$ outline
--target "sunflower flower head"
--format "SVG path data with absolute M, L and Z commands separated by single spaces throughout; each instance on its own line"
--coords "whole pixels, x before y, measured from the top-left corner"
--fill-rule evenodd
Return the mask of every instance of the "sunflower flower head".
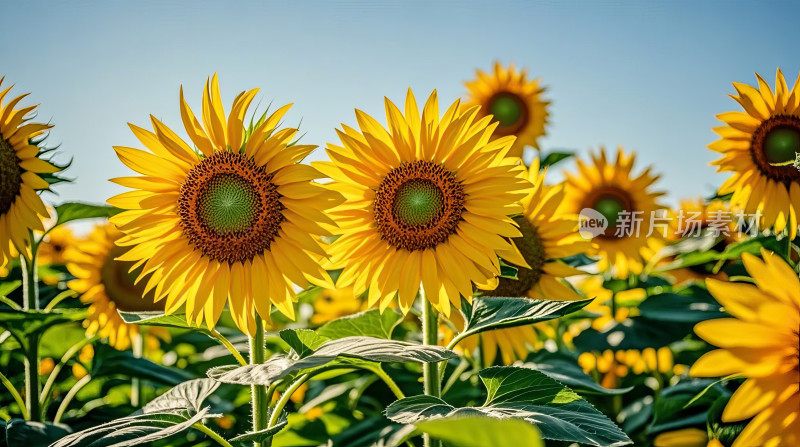
M 37 106 L 17 107 L 27 94 L 12 99 L 4 104 L 4 100 L 13 86 L 0 90 L 0 269 L 21 253 L 26 258 L 31 258 L 30 230 L 44 231 L 43 222 L 49 215 L 43 202 L 35 191 L 49 189 L 50 185 L 48 179 L 54 179 L 53 174 L 62 169 L 41 157 L 44 152 L 40 146 L 46 133 L 53 125 L 30 122 L 31 118 Z M 0 80 L 0 89 L 2 88 L 3 76 Z
M 758 222 L 761 229 L 771 228 L 778 233 L 788 229 L 791 238 L 796 237 L 800 210 L 800 172 L 793 164 L 800 152 L 800 76 L 792 89 L 788 88 L 783 72 L 777 69 L 774 91 L 761 76 L 756 74 L 758 87 L 740 83 L 732 83 L 737 93 L 731 96 L 744 110 L 723 113 L 716 116 L 726 125 L 712 128 L 721 138 L 708 146 L 711 150 L 721 153 L 722 157 L 713 162 L 719 172 L 733 173 L 719 188 L 719 194 L 731 194 L 731 204 L 740 208 L 748 215 L 759 215 Z
M 81 301 L 89 305 L 89 314 L 84 324 L 88 336 L 97 335 L 108 340 L 110 345 L 122 350 L 130 347 L 132 337 L 138 334 L 138 327 L 124 322 L 118 311 L 138 312 L 143 311 L 163 311 L 163 302 L 155 303 L 153 293 L 145 293 L 145 283 L 136 281 L 137 274 L 131 272 L 133 262 L 116 260 L 129 250 L 125 247 L 114 244 L 123 236 L 113 225 L 107 224 L 96 227 L 85 239 L 79 240 L 66 248 L 63 256 L 69 271 L 76 278 L 66 283 L 69 288 L 79 293 Z
M 237 326 L 245 333 L 254 334 L 257 316 L 268 322 L 272 305 L 289 318 L 294 319 L 295 285 L 305 287 L 310 283 L 332 288 L 331 278 L 319 263 L 326 254 L 319 236 L 330 235 L 334 224 L 323 212 L 341 201 L 340 195 L 312 181 L 323 176 L 316 169 L 300 163 L 316 146 L 295 144 L 298 130 L 293 128 L 279 129 L 279 122 L 291 105 L 283 106 L 245 133 L 244 118 L 258 89 L 240 93 L 234 100 L 228 118 L 224 112 L 217 79 L 216 74 L 207 82 L 203 93 L 201 122 L 186 103 L 181 88 L 180 109 L 189 144 L 151 115 L 154 132 L 130 124 L 131 129 L 147 150 L 114 147 L 120 160 L 142 176 L 117 178 L 111 181 L 134 190 L 109 199 L 109 203 L 126 210 L 111 219 L 125 235 L 118 243 L 131 249 L 120 258 L 142 267 L 141 276 L 150 275 L 145 291 L 154 290 L 156 300 L 166 299 L 165 310 L 170 314 L 183 305 L 189 321 L 214 327 L 227 303 Z
M 638 274 L 643 271 L 646 260 L 654 255 L 663 245 L 663 241 L 670 231 L 665 208 L 658 201 L 664 193 L 651 189 L 659 176 L 651 174 L 649 167 L 637 175 L 632 172 L 635 162 L 635 153 L 625 153 L 622 148 L 618 148 L 615 159 L 609 160 L 603 147 L 597 153 L 591 154 L 591 164 L 577 158 L 578 173 L 566 173 L 565 199 L 562 210 L 568 213 L 581 214 L 589 210 L 603 216 L 607 222 L 606 230 L 593 238 L 594 245 L 586 253 L 600 256 L 598 267 L 602 270 L 612 269 L 618 277 L 627 277 L 629 273 Z
M 414 94 L 409 89 L 403 113 L 389 99 L 385 100 L 388 129 L 363 112 L 356 110 L 359 130 L 346 126 L 338 132 L 342 145 L 328 144 L 327 151 L 332 161 L 314 165 L 333 179 L 330 188 L 343 194 L 347 202 L 331 211 L 340 228 L 340 236 L 330 247 L 332 263 L 345 267 L 337 283 L 341 287 L 353 286 L 356 296 L 369 289 L 368 303 L 386 309 L 396 297 L 401 311 L 408 313 L 422 284 L 428 300 L 443 314 L 450 315 L 451 305 L 460 307 L 461 295 L 471 300 L 474 285 L 493 285 L 500 274 L 499 256 L 518 265 L 529 266 L 521 254 L 506 238 L 522 236 L 511 216 L 523 211 L 519 201 L 527 194 L 530 184 L 518 159 L 506 158 L 514 140 L 513 136 L 491 140 L 496 124 L 488 117 L 478 117 L 478 106 L 463 110 L 457 100 L 440 116 L 436 92 L 432 92 L 420 114 Z
M 544 135 L 548 119 L 548 110 L 549 102 L 542 98 L 545 89 L 541 87 L 538 80 L 528 80 L 526 70 L 517 70 L 513 64 L 506 68 L 496 61 L 492 74 L 480 70 L 476 72 L 477 78 L 466 83 L 469 92 L 464 107 L 480 106 L 479 117 L 490 116 L 497 125 L 492 138 L 500 138 L 511 135 L 517 137 L 508 156 L 521 157 L 525 146 L 531 146 L 539 150 L 538 139 Z
M 794 270 L 777 255 L 762 249 L 762 260 L 746 252 L 741 259 L 755 284 L 737 283 L 708 279 L 706 283 L 710 292 L 732 317 L 705 321 L 695 325 L 695 332 L 707 342 L 720 348 L 703 355 L 691 368 L 690 374 L 697 377 L 742 376 L 747 379 L 732 395 L 722 414 L 722 422 L 727 423 L 751 419 L 735 441 L 732 447 L 761 446 L 789 446 L 800 445 L 800 364 L 798 358 L 800 351 L 800 281 Z

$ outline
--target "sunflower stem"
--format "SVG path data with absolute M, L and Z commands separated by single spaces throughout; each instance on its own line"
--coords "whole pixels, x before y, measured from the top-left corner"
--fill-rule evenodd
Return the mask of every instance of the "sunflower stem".
M 251 385 L 253 431 L 258 432 L 268 427 L 268 412 L 267 387 L 263 385 Z M 265 362 L 266 358 L 265 335 L 262 321 L 260 317 L 256 317 L 256 327 L 255 334 L 249 338 L 250 356 L 250 364 L 260 364 Z M 254 447 L 261 447 L 265 444 L 261 442 L 254 442 Z
M 134 377 L 131 381 L 131 398 L 130 402 L 132 407 L 136 408 L 142 405 L 142 386 L 141 379 Z M 144 339 L 143 332 L 137 332 L 132 338 L 132 353 L 134 358 L 139 359 L 143 357 Z M 140 330 L 144 330 L 144 326 Z
M 423 287 L 420 287 L 420 297 L 422 301 L 422 316 L 423 342 L 426 345 L 438 346 L 438 314 L 430 301 L 426 298 Z M 425 394 L 437 397 L 441 397 L 441 385 L 439 375 L 439 367 L 438 363 L 432 362 L 423 364 L 423 370 L 424 390 Z M 441 443 L 432 439 L 429 434 L 423 434 L 424 447 L 440 447 Z
M 28 416 L 31 421 L 42 422 L 42 417 L 39 397 L 41 389 L 39 377 L 39 333 L 35 331 L 27 335 L 25 358 L 25 373 L 26 377 L 25 392 L 25 400 L 28 411 Z M 23 274 L 23 310 L 39 310 L 39 296 L 36 262 L 37 245 L 36 240 L 31 232 L 31 238 L 32 244 L 30 261 L 24 255 L 20 257 Z

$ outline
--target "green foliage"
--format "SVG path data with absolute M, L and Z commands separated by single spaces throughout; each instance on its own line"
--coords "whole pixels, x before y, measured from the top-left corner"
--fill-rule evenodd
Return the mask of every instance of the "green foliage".
M 433 437 L 447 442 L 449 446 L 458 447 L 514 446 L 545 447 L 538 430 L 534 426 L 516 419 L 501 419 L 478 416 L 466 416 L 464 417 L 446 417 L 421 421 L 415 424 L 416 428 L 425 433 L 429 434 Z
M 364 336 L 388 339 L 391 339 L 392 332 L 402 319 L 402 314 L 398 311 L 391 309 L 386 310 L 382 313 L 376 309 L 372 309 L 367 311 L 336 319 L 326 323 L 315 331 L 320 335 L 332 339 L 336 339 L 351 336 Z
M 120 212 L 121 210 L 112 206 L 91 204 L 76 202 L 67 202 L 55 207 L 57 218 L 56 222 L 50 230 L 65 223 L 81 219 L 104 218 L 110 217 Z
M 466 318 L 467 323 L 459 338 L 463 338 L 492 330 L 528 325 L 539 322 L 554 319 L 579 310 L 589 304 L 592 300 L 574 301 L 536 300 L 526 298 L 484 297 L 475 297 L 472 303 L 462 300 L 462 310 Z
M 497 418 L 512 418 L 521 419 L 535 425 L 545 439 L 573 442 L 596 446 L 620 446 L 632 443 L 627 436 L 609 419 L 569 388 L 539 371 L 516 367 L 492 367 L 480 371 L 479 376 L 487 390 L 486 402 L 481 407 L 454 407 L 438 397 L 423 395 L 401 399 L 386 408 L 386 416 L 393 421 L 405 424 L 415 424 L 422 421 L 440 417 L 472 416 L 479 415 Z

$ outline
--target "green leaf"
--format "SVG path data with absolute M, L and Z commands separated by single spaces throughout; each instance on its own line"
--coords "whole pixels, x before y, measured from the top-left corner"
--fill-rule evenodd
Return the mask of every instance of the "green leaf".
M 6 426 L 5 440 L 8 446 L 41 446 L 48 445 L 58 440 L 72 432 L 70 428 L 63 424 L 56 424 L 26 421 L 19 419 L 11 419 Z
M 654 404 L 654 416 L 649 432 L 654 433 L 667 430 L 672 430 L 704 423 L 707 418 L 707 411 L 718 398 L 728 394 L 724 387 L 712 379 L 685 379 L 675 385 L 664 389 Z M 699 393 L 703 393 L 701 397 L 697 398 Z
M 297 330 L 287 329 L 279 331 L 279 335 L 300 358 L 306 357 L 311 354 L 325 343 L 331 339 L 329 337 L 321 336 L 314 331 L 309 329 L 299 329 Z
M 585 393 L 611 395 L 624 394 L 632 390 L 633 387 L 614 389 L 604 388 L 597 383 L 588 375 L 583 370 L 572 357 L 560 352 L 539 351 L 536 355 L 522 366 L 539 371 L 556 380 L 570 387 L 574 390 Z
M 641 350 L 649 347 L 656 348 L 662 347 L 681 339 L 691 332 L 693 325 L 689 323 L 682 323 L 649 319 L 642 316 L 631 317 L 623 323 L 616 323 L 602 332 L 591 328 L 585 330 L 572 341 L 582 351 L 626 350 L 631 349 Z
M 162 312 L 156 311 L 148 311 L 132 312 L 118 311 L 119 314 L 126 323 L 147 326 L 173 327 L 177 328 L 190 329 L 206 328 L 204 323 L 197 326 L 190 324 L 187 320 L 185 314 L 176 314 L 166 315 Z
M 500 419 L 482 416 L 453 416 L 421 421 L 415 424 L 417 428 L 435 438 L 447 442 L 448 446 L 459 447 L 513 446 L 538 447 L 544 447 L 544 443 L 537 429 L 529 423 L 516 419 Z
M 573 151 L 553 151 L 544 156 L 541 157 L 540 168 L 554 165 L 566 159 L 573 157 L 576 153 Z
M 269 385 L 275 381 L 295 372 L 312 370 L 335 361 L 345 361 L 351 359 L 380 363 L 389 362 L 402 362 L 421 363 L 438 362 L 456 357 L 455 353 L 439 346 L 422 345 L 399 341 L 387 340 L 373 337 L 353 336 L 326 342 L 311 354 L 301 358 L 279 355 L 275 355 L 262 364 L 242 366 L 226 366 L 213 368 L 207 372 L 208 376 L 221 382 L 244 385 Z
M 96 344 L 92 376 L 99 377 L 118 375 L 123 375 L 147 380 L 164 385 L 174 386 L 195 378 L 188 373 L 180 369 L 167 367 L 143 358 L 134 357 L 130 351 L 121 352 L 102 344 Z
M 699 288 L 695 288 L 696 293 L 689 296 L 675 293 L 668 293 L 652 295 L 640 303 L 638 307 L 642 316 L 654 320 L 684 323 L 695 323 L 709 319 L 720 318 L 727 316 L 719 303 L 706 293 L 701 293 Z
M 206 398 L 212 394 L 220 385 L 220 383 L 211 379 L 195 379 L 179 384 L 152 400 L 142 408 L 143 413 L 155 413 L 179 411 L 185 411 L 189 410 L 196 413 L 201 411 L 202 404 Z
M 572 267 L 581 267 L 593 264 L 597 262 L 597 260 L 589 257 L 582 253 L 581 253 L 561 259 L 561 261 Z
M 187 430 L 194 424 L 206 417 L 214 417 L 208 414 L 208 407 L 193 416 L 171 413 L 158 413 L 135 415 L 119 419 L 69 435 L 54 443 L 49 447 L 127 447 L 139 445 L 151 445 L 153 442 L 173 436 Z
M 347 316 L 330 321 L 317 329 L 317 334 L 333 339 L 337 339 L 352 336 L 366 336 L 379 338 L 390 339 L 393 330 L 399 324 L 403 317 L 399 311 L 391 309 L 387 310 L 382 313 L 376 309 L 363 312 Z
M 75 202 L 67 202 L 55 207 L 57 218 L 56 222 L 51 229 L 68 222 L 81 219 L 98 218 L 108 218 L 122 211 L 118 208 L 106 205 L 98 205 Z
M 282 430 L 282 429 L 288 425 L 286 420 L 280 422 L 273 427 L 255 432 L 249 432 L 230 439 L 233 442 L 246 443 L 250 445 L 254 442 L 262 442 L 266 441 Z
M 81 308 L 55 309 L 50 311 L 36 310 L 28 310 L 0 309 L 0 326 L 13 334 L 18 339 L 26 338 L 27 334 L 40 333 L 55 325 L 86 319 L 89 309 Z
M 466 327 L 458 337 L 462 338 L 491 330 L 521 326 L 558 318 L 581 309 L 593 300 L 571 301 L 535 300 L 526 298 L 492 297 L 475 297 L 472 304 L 462 299 L 462 309 L 467 321 Z
M 544 439 L 572 442 L 603 447 L 627 445 L 633 443 L 613 422 L 566 386 L 538 371 L 517 367 L 490 367 L 478 373 L 487 390 L 487 399 L 483 406 L 456 408 L 438 398 L 430 396 L 416 396 L 399 400 L 387 407 L 386 414 L 391 421 L 407 424 L 416 424 L 420 421 L 442 417 L 482 415 L 501 419 L 510 418 L 522 419 L 536 426 Z
M 6 296 L 16 290 L 22 285 L 22 281 L 18 280 L 14 280 L 12 281 L 4 281 L 0 282 L 0 296 Z

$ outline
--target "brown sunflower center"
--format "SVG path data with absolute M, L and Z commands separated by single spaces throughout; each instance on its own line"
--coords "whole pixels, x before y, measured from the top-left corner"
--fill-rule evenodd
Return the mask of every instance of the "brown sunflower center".
M 442 165 L 429 161 L 413 161 L 401 165 L 388 173 L 381 182 L 376 192 L 374 214 L 378 231 L 382 239 L 398 249 L 419 250 L 433 247 L 445 241 L 451 234 L 455 233 L 464 211 L 465 197 L 462 184 L 457 180 L 455 174 L 445 169 Z
M 185 235 L 203 254 L 216 261 L 232 263 L 250 260 L 267 250 L 277 235 L 284 218 L 282 213 L 284 209 L 277 186 L 272 180 L 273 175 L 267 172 L 265 167 L 256 165 L 253 159 L 243 154 L 226 151 L 221 151 L 203 160 L 189 172 L 180 192 L 178 212 Z
M 513 219 L 518 224 L 522 237 L 512 238 L 523 257 L 531 268 L 518 267 L 517 279 L 506 278 L 500 277 L 497 289 L 482 292 L 484 296 L 504 297 L 524 297 L 540 280 L 546 257 L 543 243 L 536 230 L 524 216 L 518 216 Z
M 794 161 L 800 150 L 800 118 L 789 115 L 777 115 L 763 122 L 752 136 L 751 151 L 754 161 L 763 173 L 774 180 L 786 183 L 800 180 L 800 171 L 791 164 L 783 166 L 773 166 L 777 164 L 781 164 Z
M 604 233 L 600 234 L 599 237 L 606 238 L 621 238 L 616 233 L 621 226 L 626 225 L 623 215 L 634 210 L 632 199 L 629 193 L 615 186 L 605 186 L 591 192 L 586 198 L 582 207 L 592 209 L 603 215 L 607 221 L 608 225 Z
M 6 213 L 14 202 L 20 191 L 22 169 L 19 167 L 19 162 L 14 149 L 0 134 L 0 215 Z
M 135 281 L 138 276 L 140 269 L 133 272 L 129 272 L 134 263 L 126 261 L 118 261 L 114 259 L 128 252 L 126 247 L 114 246 L 105 258 L 101 267 L 100 278 L 109 300 L 113 302 L 117 309 L 130 312 L 163 310 L 166 301 L 154 302 L 154 295 L 152 291 L 145 295 L 146 278 L 135 285 Z
M 487 103 L 488 113 L 493 114 L 494 120 L 498 125 L 494 133 L 501 136 L 514 135 L 523 129 L 528 119 L 529 111 L 525 101 L 518 95 L 514 93 L 505 91 L 494 94 Z

